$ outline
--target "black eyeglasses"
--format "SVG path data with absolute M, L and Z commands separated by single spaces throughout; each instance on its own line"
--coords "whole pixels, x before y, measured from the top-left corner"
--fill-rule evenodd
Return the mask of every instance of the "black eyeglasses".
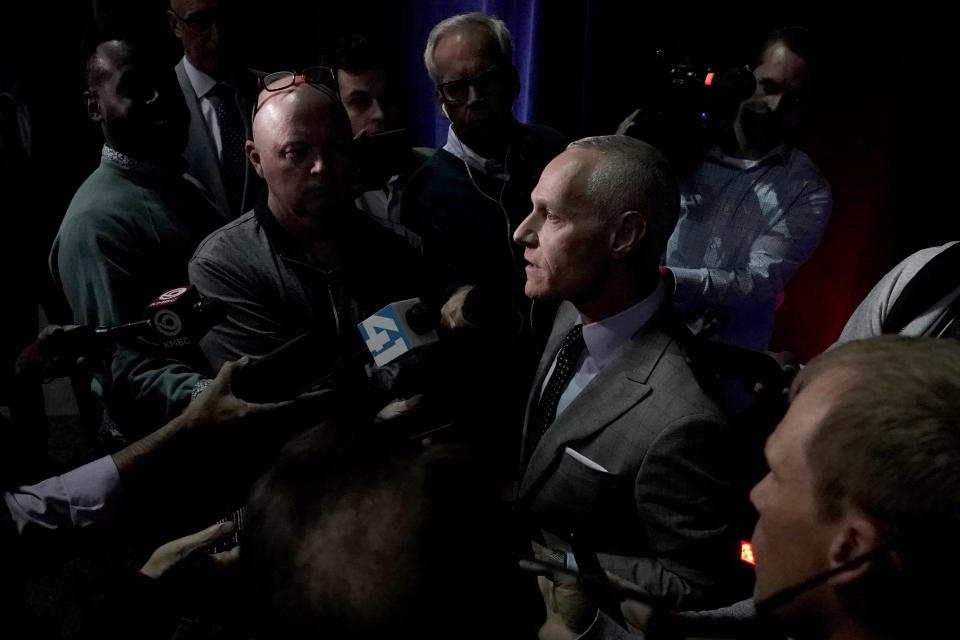
M 507 88 L 507 69 L 501 67 L 492 69 L 472 78 L 461 79 L 437 85 L 437 92 L 446 103 L 453 104 L 463 104 L 469 99 L 469 87 L 473 86 L 478 94 L 484 96 L 495 96 L 504 93 Z
M 317 86 L 326 87 L 339 97 L 339 89 L 334 70 L 330 67 L 324 66 L 313 66 L 305 68 L 300 72 L 292 71 L 281 71 L 269 73 L 260 77 L 258 81 L 259 91 L 277 92 L 299 84 L 305 83 Z M 252 118 L 255 117 L 261 105 L 261 101 L 258 96 L 253 109 Z

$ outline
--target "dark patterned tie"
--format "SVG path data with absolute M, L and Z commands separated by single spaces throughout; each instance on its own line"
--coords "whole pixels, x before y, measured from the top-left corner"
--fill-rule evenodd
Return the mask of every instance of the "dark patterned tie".
M 227 84 L 219 83 L 206 94 L 214 107 L 220 130 L 222 149 L 222 173 L 229 202 L 235 216 L 243 213 L 240 209 L 243 195 L 246 161 L 244 148 L 246 135 L 244 126 L 234 99 L 234 91 Z
M 526 451 L 527 458 L 531 457 L 539 441 L 555 419 L 558 403 L 563 391 L 574 373 L 577 364 L 585 346 L 582 330 L 582 325 L 578 324 L 568 333 L 562 342 L 556 358 L 556 364 L 548 382 L 541 396 L 528 431 L 528 445 Z

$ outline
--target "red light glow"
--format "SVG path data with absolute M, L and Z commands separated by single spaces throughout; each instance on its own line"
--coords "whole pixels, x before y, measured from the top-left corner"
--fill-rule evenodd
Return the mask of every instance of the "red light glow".
M 741 541 L 741 559 L 742 561 L 755 566 L 755 560 L 751 543 L 745 541 Z
M 709 86 L 711 85 L 714 78 L 714 72 L 709 72 L 706 76 L 704 82 L 705 86 Z

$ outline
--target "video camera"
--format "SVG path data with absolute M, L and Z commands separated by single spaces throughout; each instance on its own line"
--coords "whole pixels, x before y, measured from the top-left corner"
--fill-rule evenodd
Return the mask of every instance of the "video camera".
M 679 171 L 690 170 L 699 162 L 721 133 L 735 118 L 740 103 L 754 94 L 756 81 L 752 73 L 744 67 L 724 70 L 682 58 L 670 58 L 662 51 L 658 51 L 653 69 L 652 90 L 645 96 L 633 122 L 624 133 L 649 143 L 661 151 Z

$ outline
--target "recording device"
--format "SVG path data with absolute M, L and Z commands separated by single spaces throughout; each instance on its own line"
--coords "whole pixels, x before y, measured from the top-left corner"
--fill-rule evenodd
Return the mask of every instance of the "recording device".
M 246 530 L 247 516 L 247 507 L 244 505 L 218 520 L 215 524 L 221 524 L 230 520 L 236 526 L 230 536 L 212 545 L 206 552 L 211 555 L 225 552 L 239 545 L 241 538 Z
M 415 348 L 435 342 L 439 339 L 434 329 L 439 323 L 439 315 L 431 311 L 416 298 L 391 303 L 357 325 L 360 334 L 376 365 L 383 366 Z
M 232 385 L 233 392 L 238 397 L 251 402 L 273 402 L 289 398 L 318 387 L 340 375 L 357 371 L 372 360 L 375 366 L 382 367 L 439 340 L 440 312 L 415 298 L 392 302 L 356 325 L 359 333 L 336 336 L 328 332 L 308 331 L 254 361 L 236 372 Z M 464 316 L 484 332 L 492 333 L 500 331 L 504 321 L 497 296 L 485 294 L 480 288 L 475 288 L 467 298 L 464 307 Z
M 148 346 L 167 351 L 173 351 L 193 344 L 214 325 L 222 320 L 226 310 L 220 301 L 202 297 L 192 285 L 165 291 L 147 306 L 144 319 L 119 325 L 94 327 L 87 325 L 64 328 L 53 333 L 27 348 L 21 358 L 49 360 L 57 359 L 72 360 L 83 357 L 100 357 L 112 350 L 116 344 L 135 341 Z
M 657 51 L 654 69 L 654 79 L 627 134 L 645 141 L 659 149 L 679 170 L 689 170 L 703 157 L 722 131 L 732 123 L 741 102 L 752 96 L 756 88 L 756 79 L 747 68 L 722 69 L 684 59 L 669 59 L 663 51 Z
M 354 151 L 359 175 L 360 191 L 366 191 L 383 187 L 392 176 L 403 173 L 413 161 L 412 151 L 412 140 L 407 129 L 401 128 L 369 135 L 363 135 L 354 139 Z
M 237 371 L 232 382 L 232 391 L 239 398 L 252 402 L 274 402 L 292 397 L 304 392 L 323 382 L 357 356 L 365 356 L 366 351 L 355 352 L 352 357 L 340 338 L 313 331 L 304 333 Z
M 193 285 L 167 290 L 147 306 L 147 320 L 152 331 L 143 336 L 149 340 L 156 340 L 164 349 L 169 350 L 194 344 L 215 325 L 225 319 L 226 309 L 221 301 L 201 296 Z
M 244 400 L 255 402 L 270 402 L 292 397 L 317 386 L 339 373 L 353 366 L 361 366 L 369 362 L 371 355 L 376 366 L 383 366 L 412 350 L 439 340 L 434 330 L 439 320 L 439 314 L 431 311 L 417 298 L 392 303 L 358 324 L 359 336 L 366 348 L 357 349 L 356 336 L 335 336 L 325 332 L 312 331 L 306 332 L 251 363 L 237 372 L 232 385 L 233 393 Z

